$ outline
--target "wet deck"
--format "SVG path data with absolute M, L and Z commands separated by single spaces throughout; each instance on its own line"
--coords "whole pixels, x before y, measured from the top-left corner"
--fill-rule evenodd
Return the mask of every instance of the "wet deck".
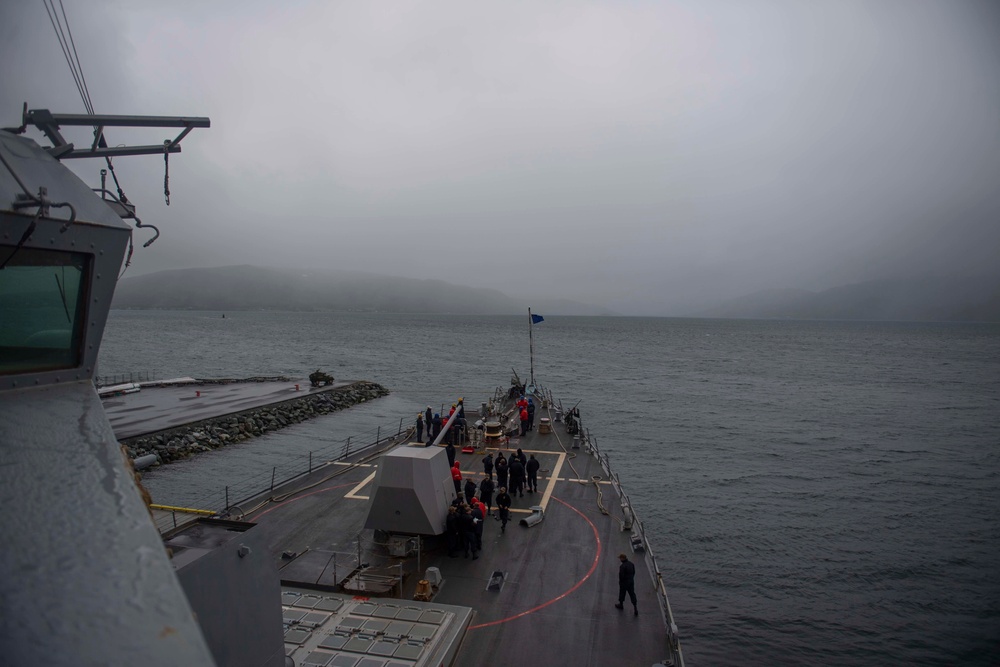
M 510 452 L 519 447 L 540 460 L 539 492 L 514 498 L 512 522 L 502 534 L 499 521 L 487 520 L 480 559 L 449 558 L 443 537 L 423 539 L 418 565 L 416 557 L 391 559 L 383 546 L 372 544 L 372 531 L 362 531 L 377 457 L 331 464 L 298 484 L 310 486 L 299 493 L 265 504 L 254 511 L 247 502 L 245 520 L 256 522 L 265 532 L 277 563 L 286 564 L 280 575 L 286 584 L 331 586 L 357 563 L 360 538 L 361 560 L 378 560 L 401 566 L 405 573 L 402 600 L 410 600 L 428 567 L 439 568 L 443 581 L 433 602 L 473 608 L 474 612 L 456 665 L 654 665 L 672 656 L 664 621 L 643 552 L 632 553 L 629 531 L 622 531 L 620 500 L 598 460 L 584 449 L 574 449 L 562 423 L 555 423 L 551 435 L 530 431 L 526 438 L 510 441 Z M 618 593 L 618 553 L 626 553 L 635 563 L 639 616 L 634 616 L 627 598 L 624 612 L 614 608 Z M 482 453 L 458 454 L 464 476 L 482 480 Z M 527 515 L 534 504 L 545 509 L 545 521 L 532 528 L 519 526 L 517 520 Z M 505 572 L 505 583 L 499 591 L 486 590 L 493 571 Z M 290 563 L 280 557 L 283 552 L 306 553 Z M 599 506 L 599 492 L 602 497 L 606 515 Z M 469 424 L 477 418 L 470 410 Z
M 312 387 L 307 379 L 286 381 L 236 382 L 225 384 L 190 384 L 150 387 L 134 393 L 106 398 L 102 401 L 116 437 L 120 440 L 181 426 L 206 419 L 232 414 L 306 396 L 310 394 L 339 389 L 351 385 L 354 381 L 339 381 L 324 387 Z

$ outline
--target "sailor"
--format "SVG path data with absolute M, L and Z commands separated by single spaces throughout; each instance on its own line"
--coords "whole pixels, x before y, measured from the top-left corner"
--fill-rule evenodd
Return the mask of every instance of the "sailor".
M 449 557 L 455 557 L 460 544 L 460 537 L 458 525 L 458 506 L 454 505 L 449 508 L 446 520 L 446 529 L 448 549 L 448 553 Z
M 484 471 L 484 474 L 488 475 L 492 474 L 494 465 L 493 457 L 493 453 L 489 453 L 482 459 Z
M 462 475 L 460 469 L 460 465 L 458 461 L 455 461 L 451 469 L 451 473 L 454 484 L 456 494 L 462 494 L 461 484 L 462 480 Z
M 498 487 L 506 487 L 508 480 L 508 462 L 501 451 L 497 456 L 495 463 L 495 467 Z
M 505 487 L 501 486 L 496 499 L 498 510 L 498 516 L 501 522 L 501 532 L 504 533 L 510 514 L 510 508 L 512 500 Z
M 518 459 L 521 462 L 522 466 L 526 466 L 528 460 L 522 449 L 518 448 L 515 453 L 514 458 Z
M 424 414 L 425 427 L 428 435 L 428 439 L 431 440 L 432 438 L 432 434 L 433 412 L 431 407 L 428 405 Z
M 516 404 L 519 409 L 527 409 L 528 402 L 523 393 L 519 398 Z
M 523 497 L 523 488 L 525 471 L 525 467 L 519 458 L 512 457 L 509 465 L 510 487 L 510 493 L 514 496 L 518 496 Z
M 456 461 L 456 455 L 457 451 L 454 445 L 449 441 L 446 446 L 446 450 L 449 464 L 450 467 L 454 466 Z
M 520 433 L 522 437 L 526 435 L 528 429 L 529 417 L 528 412 L 526 407 L 520 409 L 520 427 L 521 425 Z
M 478 558 L 476 543 L 475 527 L 476 527 L 474 518 L 468 505 L 464 504 L 458 511 L 458 524 L 461 535 L 464 552 L 464 557 L 468 558 L 470 549 L 474 560 Z
M 469 477 L 465 482 L 464 489 L 465 497 L 467 502 L 471 503 L 474 499 L 477 487 L 476 483 Z
M 532 430 L 534 425 L 535 407 L 531 398 L 528 398 L 527 406 L 528 418 L 528 430 Z
M 423 425 L 423 413 L 418 412 L 416 422 L 416 440 L 418 443 L 422 443 Z
M 433 417 L 432 423 L 433 427 L 433 439 L 437 439 L 440 434 L 442 427 L 442 421 L 439 413 L 435 413 Z
M 529 492 L 537 492 L 537 474 L 540 464 L 535 457 L 532 453 L 525 467 L 527 474 L 527 486 Z
M 484 528 L 484 512 L 480 503 L 476 502 L 471 505 L 471 512 L 474 524 L 474 533 L 475 547 L 473 560 L 478 558 L 477 552 L 482 550 L 482 536 Z
M 480 498 L 481 502 L 486 506 L 485 516 L 491 516 L 493 495 L 495 487 L 491 474 L 488 473 L 479 485 Z
M 623 603 L 627 593 L 634 608 L 634 615 L 638 616 L 636 595 L 634 585 L 635 569 L 634 565 L 623 552 L 618 556 L 621 562 L 619 572 L 619 600 L 615 607 L 620 610 L 624 608 Z
M 459 418 L 463 420 L 465 419 L 464 398 L 459 398 L 458 404 Z

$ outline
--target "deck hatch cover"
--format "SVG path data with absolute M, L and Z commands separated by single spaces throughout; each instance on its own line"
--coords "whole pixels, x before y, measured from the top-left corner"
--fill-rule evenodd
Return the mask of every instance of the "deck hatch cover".
M 376 641 L 372 647 L 367 651 L 371 654 L 385 656 L 392 656 L 398 647 L 399 646 L 398 642 L 387 639 L 381 639 L 383 640 Z
M 312 651 L 306 658 L 303 664 L 304 667 L 326 667 L 330 661 L 335 656 L 332 654 L 319 651 Z
M 378 605 L 374 603 L 367 602 L 356 605 L 351 613 L 358 615 L 370 616 L 378 607 Z
M 352 655 L 345 655 L 341 654 L 334 658 L 329 667 L 355 667 L 358 663 L 358 659 Z
M 292 629 L 287 632 L 284 637 L 284 643 L 301 644 L 307 640 L 311 634 L 308 630 L 300 629 Z
M 377 610 L 372 615 L 383 618 L 395 618 L 401 609 L 396 605 L 388 604 L 384 604 L 379 606 Z
M 333 598 L 324 598 L 316 604 L 315 608 L 322 611 L 337 612 L 343 605 L 343 601 Z
M 406 622 L 395 620 L 388 624 L 388 625 L 385 629 L 385 633 L 387 636 L 400 638 L 408 635 L 414 624 L 411 622 Z
M 415 624 L 413 628 L 409 631 L 408 636 L 417 640 L 424 639 L 422 640 L 430 639 L 436 632 L 438 628 L 431 625 L 427 625 Z
M 318 645 L 323 648 L 335 649 L 342 649 L 348 640 L 348 636 L 336 635 L 329 635 Z
M 307 612 L 303 611 L 295 610 L 285 610 L 283 613 L 283 619 L 286 624 L 292 624 L 296 623 L 306 616 Z
M 368 639 L 364 639 L 357 637 L 355 637 L 347 641 L 342 650 L 360 653 L 365 653 L 371 646 L 374 642 Z
M 393 655 L 393 657 L 415 661 L 417 660 L 423 651 L 423 646 L 409 643 L 404 643 L 399 646 Z
M 419 620 L 424 623 L 430 623 L 436 625 L 440 625 L 444 619 L 444 613 L 436 610 L 428 610 L 422 613 Z
M 330 663 L 329 667 L 355 667 L 358 661 L 357 657 L 345 655 L 342 654 L 335 657 L 333 661 Z
M 365 624 L 365 619 L 347 616 L 337 625 L 338 629 L 345 629 L 349 632 L 360 628 Z
M 378 633 L 384 631 L 389 624 L 389 621 L 380 619 L 373 618 L 364 622 L 362 627 L 367 631 Z
M 326 621 L 330 617 L 329 614 L 314 612 L 310 612 L 300 619 L 300 623 L 316 626 L 320 625 Z
M 310 608 L 315 607 L 324 599 L 318 596 L 305 595 L 292 604 L 297 607 Z

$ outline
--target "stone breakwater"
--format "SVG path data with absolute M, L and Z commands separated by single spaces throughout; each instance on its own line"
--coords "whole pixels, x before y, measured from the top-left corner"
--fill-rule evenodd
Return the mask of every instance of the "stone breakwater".
M 309 394 L 282 402 L 200 421 L 150 434 L 121 440 L 132 459 L 155 453 L 158 463 L 168 463 L 234 443 L 241 442 L 315 417 L 333 412 L 390 394 L 385 387 L 373 382 L 357 382 L 352 385 Z M 220 380 L 203 382 L 220 384 L 239 381 Z

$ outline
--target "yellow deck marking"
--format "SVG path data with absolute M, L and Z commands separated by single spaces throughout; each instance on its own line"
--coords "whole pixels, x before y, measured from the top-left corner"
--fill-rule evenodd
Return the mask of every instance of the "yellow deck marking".
M 556 483 L 560 482 L 581 483 L 594 483 L 589 479 L 567 478 L 558 477 L 568 455 L 564 452 L 555 452 L 544 450 L 522 450 L 528 454 L 536 454 L 548 456 L 554 455 L 558 457 L 551 475 L 540 476 L 546 485 L 541 500 L 538 504 L 546 510 Z M 362 489 L 373 481 L 378 471 L 374 471 L 361 481 L 343 497 L 350 499 L 363 500 L 369 500 L 369 496 L 361 494 Z M 333 465 L 375 468 L 375 464 L 354 464 L 336 461 Z M 520 509 L 510 508 L 512 513 L 531 514 L 531 509 Z M 465 471 L 466 476 L 486 477 L 484 473 L 479 472 Z M 611 484 L 610 480 L 602 479 L 597 483 L 605 485 Z
M 540 504 L 544 510 L 548 504 L 554 488 L 557 481 L 559 481 L 559 474 L 566 457 L 565 453 L 561 453 L 553 470 L 552 474 L 547 483 L 543 495 L 542 500 Z
M 344 496 L 346 498 L 368 500 L 368 496 L 358 495 L 362 488 L 372 482 L 376 475 L 377 469 L 360 482 Z

